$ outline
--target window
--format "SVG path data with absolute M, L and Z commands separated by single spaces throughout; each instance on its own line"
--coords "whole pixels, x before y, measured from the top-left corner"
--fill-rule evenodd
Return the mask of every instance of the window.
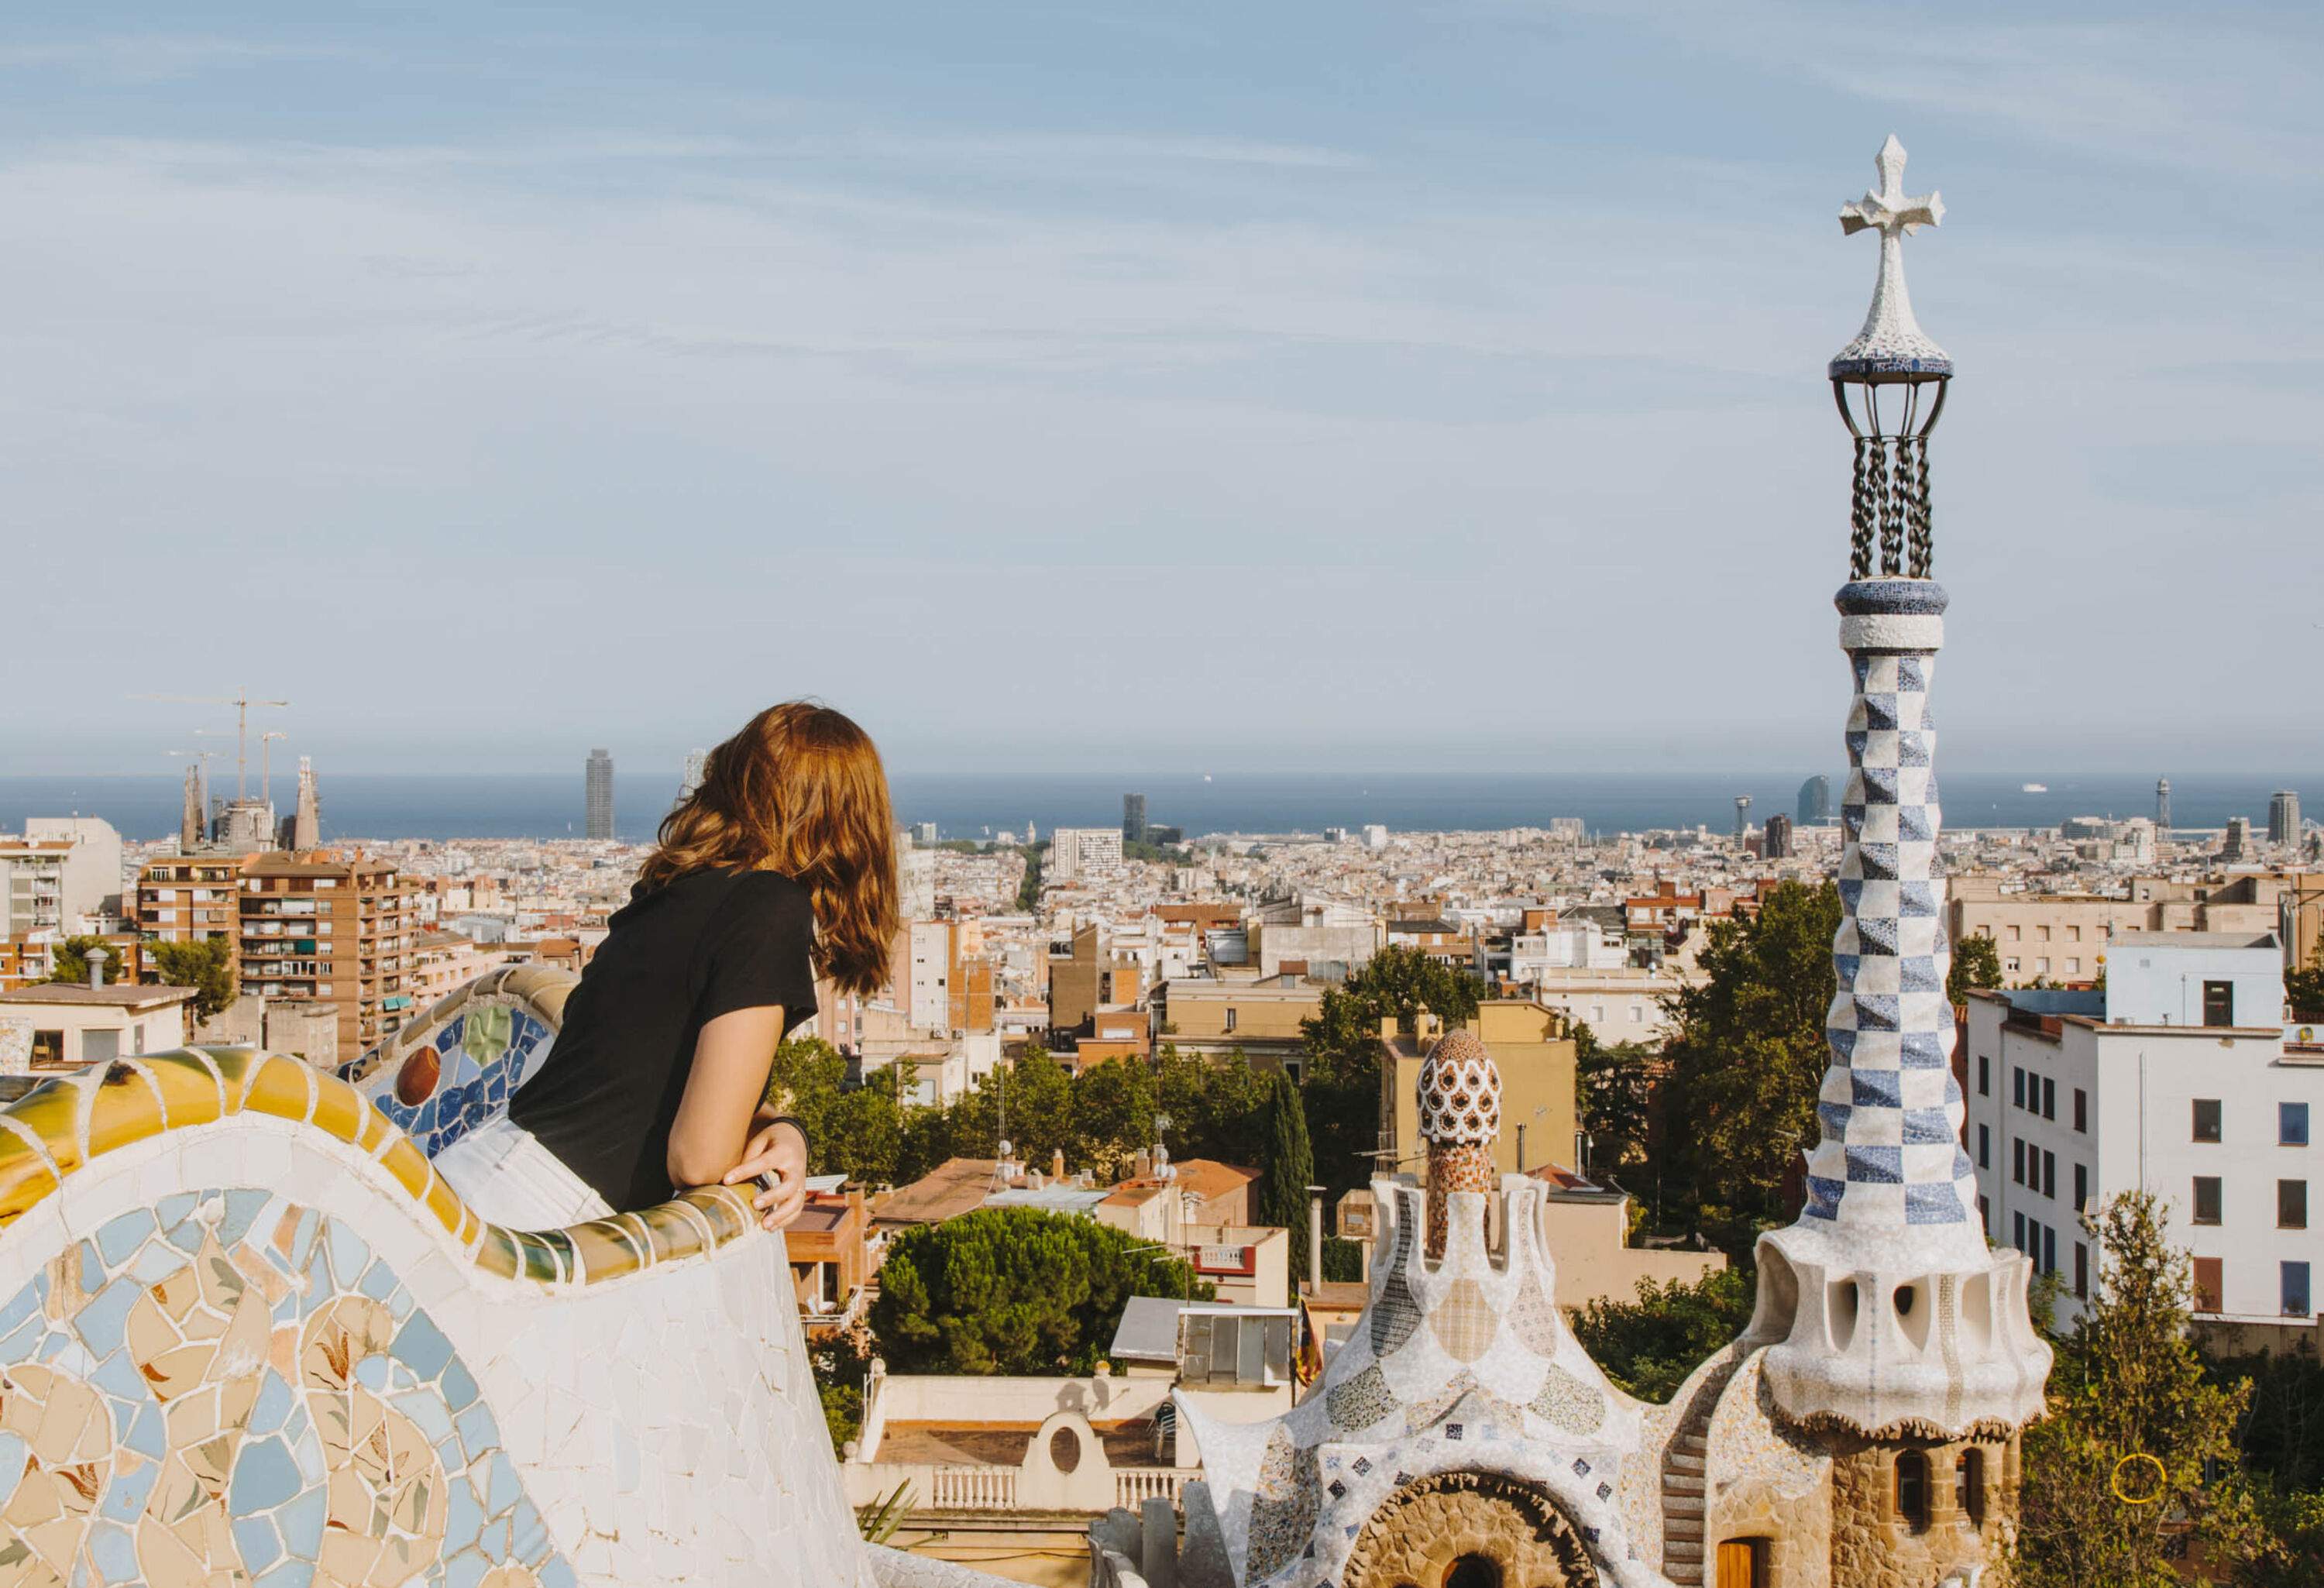
M 2082 940 L 2082 928 L 2079 926 L 2068 926 L 2067 930 L 2067 941 L 2079 942 Z
M 2056 1159 L 2053 1151 L 2044 1150 L 2043 1154 L 2042 1191 L 2044 1196 L 2054 1198 L 2056 1192 Z
M 2075 1088 L 2073 1092 L 2073 1105 L 2072 1124 L 2075 1131 L 2088 1133 L 2088 1094 L 2084 1089 Z
M 2221 1222 L 2222 1200 L 2221 1179 L 2217 1177 L 2196 1177 L 2193 1180 L 2193 1200 L 2192 1223 L 2199 1224 L 2216 1225 Z
M 2200 1143 L 2218 1143 L 2221 1141 L 2221 1103 L 2218 1099 L 2192 1099 L 2192 1140 Z
M 2310 1265 L 2305 1260 L 2287 1260 L 2281 1263 L 2281 1310 L 2284 1316 L 2304 1317 L 2311 1314 Z
M 2074 1271 L 2074 1294 L 2079 1298 L 2087 1298 L 2089 1295 L 2089 1278 L 2088 1248 L 2083 1242 L 2076 1242 L 2073 1246 Z
M 2046 925 L 2039 925 L 2036 928 L 2038 941 L 2047 942 L 2052 940 L 2052 928 Z
M 2277 1182 L 2278 1198 L 2278 1222 L 2281 1228 L 2301 1230 L 2307 1228 L 2307 1182 L 2302 1179 L 2281 1179 Z
M 1979 1055 L 1977 1058 L 1977 1090 L 1979 1096 L 1989 1095 L 1989 1078 L 1990 1060 L 1988 1056 Z
M 2043 1253 L 2040 1265 L 2043 1273 L 2054 1273 L 2057 1269 L 2056 1228 L 2045 1226 L 2043 1231 Z
M 2025 1144 L 2022 1139 L 2013 1137 L 2013 1181 L 2022 1185 L 2025 1183 Z
M 2051 960 L 2046 956 L 2038 956 L 2035 963 L 2036 974 L 2047 975 L 2051 968 Z
M 1643 1007 L 1634 1003 L 1628 1008 L 1628 1019 L 1631 1023 L 1643 1023 Z
M 1971 1448 L 1962 1452 L 1956 1462 L 1955 1507 L 1958 1512 L 1968 1519 L 1972 1527 L 1982 1525 L 1985 1508 L 1984 1453 L 1978 1449 Z
M 2089 1201 L 2089 1172 L 2088 1166 L 2077 1163 L 2073 1169 L 2073 1207 L 2079 1213 L 2086 1210 Z
M 2011 974 L 2017 974 L 2020 969 L 2020 961 L 2018 956 L 2011 956 L 2005 958 L 2005 971 Z
M 1914 1532 L 1926 1531 L 1929 1517 L 1929 1466 L 1926 1455 L 1917 1451 L 1904 1451 L 1897 1456 L 1895 1465 L 1895 1507 L 1898 1517 Z
M 1988 1125 L 1981 1123 L 1978 1127 L 1978 1168 L 1990 1168 L 1990 1133 Z
M 2080 974 L 2081 967 L 2080 957 L 2069 956 L 2065 962 L 2065 970 L 2067 974 L 2076 976 Z
M 2014 924 L 2008 927 L 2008 940 L 2014 942 L 2020 941 L 2022 937 L 2022 927 Z
M 2230 1027 L 2234 1025 L 2233 983 L 2228 981 L 2206 980 L 2202 984 L 2203 1022 L 2206 1027 Z
M 2041 1111 L 2044 1118 L 2054 1121 L 2056 1117 L 2056 1090 L 2054 1078 L 2044 1077 L 2042 1082 L 2043 1092 Z
M 2195 1298 L 2194 1310 L 2200 1313 L 2218 1314 L 2222 1310 L 2223 1279 L 2223 1260 L 2218 1258 L 2196 1257 L 2193 1261 Z
M 1224 1012 L 1223 1030 L 1230 1033 L 1237 1030 L 1238 1011 L 1234 1007 L 1228 1007 Z
M 2026 1249 L 2027 1242 L 2025 1233 L 2027 1222 L 2022 1212 L 2013 1213 L 2013 1246 L 2023 1253 Z
M 2310 1144 L 2309 1104 L 2305 1103 L 2280 1103 L 2279 1107 L 2279 1144 L 2290 1146 L 2306 1146 Z
M 2027 1079 L 2026 1073 L 2022 1066 L 2013 1066 L 2013 1105 L 2021 1109 L 2026 1108 Z

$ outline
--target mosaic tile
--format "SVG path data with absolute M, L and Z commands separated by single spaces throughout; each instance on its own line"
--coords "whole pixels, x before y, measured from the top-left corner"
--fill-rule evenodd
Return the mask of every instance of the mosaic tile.
M 1607 1399 L 1601 1392 L 1587 1384 L 1563 1368 L 1552 1363 L 1548 1369 L 1542 1387 L 1529 1404 L 1530 1409 L 1547 1422 L 1570 1434 L 1585 1436 L 1597 1433 L 1606 1421 Z M 1586 1473 L 1586 1463 L 1576 1463 Z

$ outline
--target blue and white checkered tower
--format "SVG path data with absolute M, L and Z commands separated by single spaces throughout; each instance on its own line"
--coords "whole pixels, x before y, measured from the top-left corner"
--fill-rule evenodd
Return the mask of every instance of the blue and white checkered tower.
M 1950 962 L 1937 846 L 1941 817 L 1928 698 L 1948 596 L 1933 580 L 1927 440 L 1943 405 L 1953 364 L 1916 323 L 1904 283 L 1902 238 L 1943 216 L 1938 196 L 1906 197 L 1901 184 L 1905 152 L 1891 136 L 1876 162 L 1883 185 L 1841 209 L 1844 231 L 1880 231 L 1879 278 L 1864 328 L 1829 365 L 1829 377 L 1855 444 L 1850 576 L 1835 598 L 1855 686 L 1845 735 L 1851 770 L 1842 805 L 1841 923 L 1832 946 L 1838 989 L 1826 1022 L 1831 1057 L 1819 1097 L 1820 1140 L 1808 1156 L 1806 1205 L 1795 1223 L 1760 1240 L 1761 1286 L 1752 1333 L 1770 1343 L 1766 1372 L 1782 1411 L 1801 1424 L 1836 1423 L 1867 1434 L 2017 1426 L 2037 1411 L 2050 1356 L 2027 1321 L 2025 1258 L 1988 1251 L 1961 1132 L 1964 1102 L 1951 1068 L 1956 1024 L 1945 988 Z

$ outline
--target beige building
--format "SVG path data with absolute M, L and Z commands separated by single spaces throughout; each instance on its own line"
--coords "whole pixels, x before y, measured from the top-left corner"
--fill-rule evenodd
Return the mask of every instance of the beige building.
M 1576 1048 L 1563 1012 L 1533 1001 L 1487 1001 L 1464 1026 L 1485 1043 L 1502 1082 L 1500 1131 L 1493 1149 L 1495 1174 L 1519 1173 L 1572 1156 L 1577 1131 Z M 1442 1032 L 1433 1016 L 1423 1016 L 1420 1029 L 1411 1036 L 1383 1030 L 1384 1055 L 1380 1069 L 1380 1148 L 1375 1173 L 1383 1176 L 1425 1168 L 1425 1151 L 1418 1127 L 1416 1079 L 1428 1048 Z
M 1984 874 L 1949 879 L 1948 926 L 1954 943 L 1982 935 L 1995 941 L 2006 985 L 2022 986 L 2040 978 L 2061 983 L 2095 983 L 2101 974 L 2109 938 L 2125 932 L 2275 933 L 2287 943 L 2286 964 L 2296 967 L 2314 956 L 2324 909 L 2324 875 L 2310 873 L 2248 873 L 2230 878 L 2194 881 L 2152 877 L 2133 878 L 2126 900 L 2088 894 L 2046 894 L 2005 890 L 2002 879 Z
M 1523 990 L 1536 1003 L 1555 1010 L 1574 1024 L 1587 1024 L 1600 1042 L 1609 1046 L 1626 1042 L 1658 1043 L 1670 1034 L 1671 1022 L 1664 1002 L 1681 990 L 1681 980 L 1665 971 L 1625 966 L 1608 969 L 1554 968 L 1540 970 L 1537 980 Z
M 1259 1067 L 1290 1067 L 1296 1072 L 1305 1050 L 1301 1024 L 1320 1015 L 1326 987 L 1297 976 L 1282 975 L 1258 981 L 1222 981 L 1205 978 L 1176 979 L 1164 983 L 1155 998 L 1160 1042 L 1185 1053 L 1222 1055 L 1240 1049 Z
M 0 1075 L 78 1068 L 123 1057 L 170 1051 L 187 1044 L 189 1020 L 186 1006 L 198 995 L 193 988 L 51 983 L 0 993 Z

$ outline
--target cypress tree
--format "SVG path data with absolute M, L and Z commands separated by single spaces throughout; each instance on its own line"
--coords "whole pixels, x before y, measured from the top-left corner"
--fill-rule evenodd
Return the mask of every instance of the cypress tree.
M 1267 1101 L 1267 1122 L 1261 1169 L 1259 1223 L 1284 1227 L 1290 1233 L 1292 1261 L 1295 1267 L 1304 1262 L 1308 1235 L 1307 1186 L 1314 1180 L 1314 1160 L 1300 1090 L 1286 1073 L 1274 1075 Z

